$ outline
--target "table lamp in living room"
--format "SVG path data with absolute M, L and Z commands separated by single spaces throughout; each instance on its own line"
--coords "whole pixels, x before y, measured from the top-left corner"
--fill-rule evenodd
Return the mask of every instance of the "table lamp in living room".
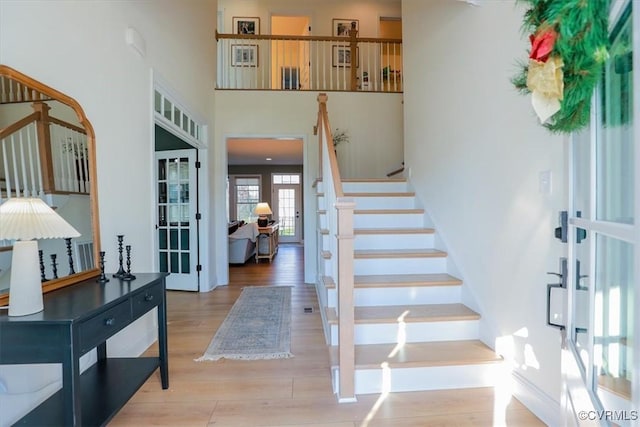
M 43 310 L 43 301 L 37 239 L 49 239 L 77 237 L 81 234 L 69 224 L 43 201 L 39 198 L 15 197 L 7 200 L 0 205 L 0 239 L 16 240 L 13 245 L 9 297 L 9 316 L 21 316 L 36 313 Z
M 267 215 L 271 215 L 272 212 L 267 202 L 259 202 L 256 206 L 254 213 L 258 215 L 257 223 L 259 227 L 266 227 L 268 224 L 268 220 Z

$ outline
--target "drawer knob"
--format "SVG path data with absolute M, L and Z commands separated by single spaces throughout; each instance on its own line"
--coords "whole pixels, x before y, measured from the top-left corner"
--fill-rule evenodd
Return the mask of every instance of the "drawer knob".
M 144 300 L 148 302 L 153 300 L 154 296 L 150 294 L 145 294 Z
M 113 326 L 115 322 L 115 318 L 114 317 L 110 317 L 112 318 L 105 319 L 104 324 L 107 326 Z

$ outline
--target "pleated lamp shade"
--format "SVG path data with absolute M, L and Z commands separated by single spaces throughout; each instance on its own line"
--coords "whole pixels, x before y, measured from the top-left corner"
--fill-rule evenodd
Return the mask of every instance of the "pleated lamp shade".
M 38 243 L 36 239 L 45 239 L 79 237 L 80 233 L 70 225 L 43 201 L 38 198 L 11 198 L 0 205 L 0 239 L 16 240 L 13 246 L 9 296 L 9 316 L 21 316 L 36 313 L 43 310 L 42 288 L 39 271 Z
M 80 234 L 76 229 L 69 224 L 44 202 L 38 198 L 11 198 L 0 205 L 0 239 L 7 239 L 11 240 L 16 239 L 23 240 L 78 237 Z

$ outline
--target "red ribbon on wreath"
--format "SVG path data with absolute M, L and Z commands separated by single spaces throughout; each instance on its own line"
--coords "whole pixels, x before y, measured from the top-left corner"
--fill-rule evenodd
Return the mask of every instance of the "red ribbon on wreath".
M 563 93 L 564 89 L 562 68 L 563 64 L 562 59 L 556 55 L 551 55 L 556 40 L 558 36 L 557 32 L 552 28 L 547 27 L 530 36 L 532 46 L 529 58 L 529 62 L 527 80 L 527 86 L 532 94 L 532 104 L 535 111 L 542 123 L 546 122 L 553 114 L 560 110 L 560 102 L 563 98 Z

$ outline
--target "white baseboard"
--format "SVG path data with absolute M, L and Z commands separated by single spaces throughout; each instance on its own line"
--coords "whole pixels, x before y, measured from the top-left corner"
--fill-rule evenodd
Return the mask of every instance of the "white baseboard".
M 557 426 L 562 424 L 560 403 L 547 394 L 526 378 L 517 372 L 513 372 L 513 395 L 534 414 L 549 426 Z

